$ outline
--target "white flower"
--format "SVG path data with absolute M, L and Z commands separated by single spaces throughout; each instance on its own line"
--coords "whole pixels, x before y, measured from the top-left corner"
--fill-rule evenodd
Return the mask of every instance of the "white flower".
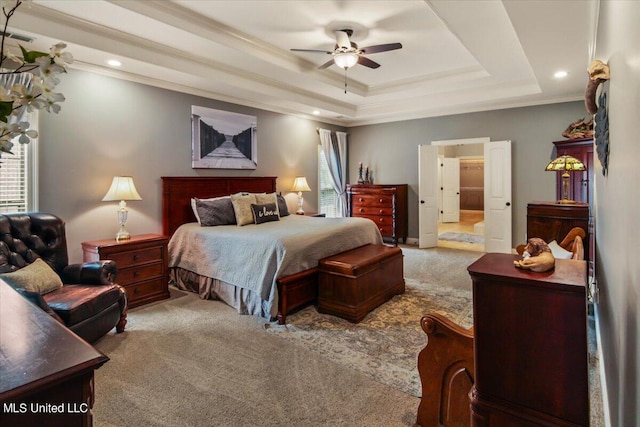
M 20 135 L 18 142 L 21 144 L 28 144 L 32 138 L 36 138 L 38 136 L 37 131 L 33 130 L 28 130 L 30 125 L 27 121 L 18 123 L 18 135 Z
M 5 137 L 10 137 L 10 135 L 2 135 L 4 136 L 0 136 L 0 152 L 4 152 L 12 154 L 11 150 L 14 144 L 7 138 Z
M 37 58 L 35 62 L 38 64 L 38 71 L 43 80 L 52 82 L 55 86 L 59 83 L 59 79 L 55 75 L 65 72 L 65 69 L 61 66 L 55 63 L 51 63 L 51 58 L 47 56 Z
M 66 69 L 66 65 L 73 63 L 73 57 L 71 53 L 67 52 L 63 52 L 61 51 L 67 47 L 65 43 L 60 42 L 50 48 L 50 56 L 56 64 Z
M 16 109 L 22 107 L 26 107 L 28 111 L 32 111 L 35 109 L 41 109 L 45 107 L 45 102 L 40 97 L 42 93 L 40 87 L 34 85 L 34 86 L 31 90 L 21 84 L 16 84 L 11 87 L 9 94 L 14 97 L 14 105 L 17 105 Z M 19 111 L 14 110 L 14 114 Z

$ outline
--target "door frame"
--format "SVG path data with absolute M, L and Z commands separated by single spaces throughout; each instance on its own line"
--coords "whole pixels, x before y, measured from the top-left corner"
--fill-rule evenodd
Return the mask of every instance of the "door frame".
M 484 144 L 492 142 L 489 137 L 479 137 L 477 138 L 458 139 L 452 140 L 444 140 L 432 141 L 430 145 L 433 146 L 450 146 L 457 145 L 480 144 Z M 486 219 L 487 213 L 487 209 L 488 207 L 485 202 L 484 214 Z M 435 230 L 437 230 L 437 223 L 438 217 L 436 216 Z M 486 191 L 487 182 L 485 178 L 484 186 Z M 511 175 L 507 178 L 511 181 Z M 509 227 L 513 228 L 512 223 Z M 432 246 L 437 246 L 437 239 L 436 244 Z M 430 246 L 424 246 L 427 247 L 432 247 Z M 420 181 L 419 184 L 420 187 Z

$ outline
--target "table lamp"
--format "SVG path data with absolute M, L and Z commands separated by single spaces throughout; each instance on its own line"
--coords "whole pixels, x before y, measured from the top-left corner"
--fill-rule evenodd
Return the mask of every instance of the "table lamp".
M 569 171 L 582 171 L 586 170 L 585 165 L 577 158 L 567 155 L 563 155 L 551 161 L 545 168 L 546 171 L 563 171 L 562 178 L 562 186 L 563 190 L 562 195 L 562 199 L 558 201 L 558 203 L 567 204 L 575 203 L 575 201 L 568 198 L 569 179 L 570 177 Z
M 310 187 L 309 187 L 307 182 L 306 177 L 296 177 L 293 184 L 291 191 L 298 191 L 298 208 L 296 214 L 300 215 L 304 215 L 304 211 L 302 207 L 303 203 L 303 199 L 302 194 L 303 191 L 311 191 Z
M 115 201 L 120 200 L 119 207 L 121 208 L 117 211 L 120 228 L 116 236 L 116 241 L 130 240 L 130 235 L 125 229 L 125 224 L 127 220 L 127 216 L 128 212 L 126 208 L 126 200 L 142 200 L 134 185 L 133 178 L 130 176 L 115 176 L 109 189 L 101 201 Z

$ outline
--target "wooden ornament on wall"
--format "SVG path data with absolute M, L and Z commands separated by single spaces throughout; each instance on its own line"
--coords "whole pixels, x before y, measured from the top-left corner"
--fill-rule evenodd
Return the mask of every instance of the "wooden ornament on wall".
M 595 142 L 597 155 L 602 167 L 602 173 L 606 176 L 608 171 L 609 149 L 609 133 L 607 108 L 608 92 L 608 83 L 602 85 L 602 89 L 598 99 L 598 108 L 595 117 Z

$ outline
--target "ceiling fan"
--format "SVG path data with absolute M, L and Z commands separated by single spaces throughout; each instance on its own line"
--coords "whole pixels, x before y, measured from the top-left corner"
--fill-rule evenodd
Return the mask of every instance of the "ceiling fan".
M 380 67 L 380 64 L 364 56 L 365 55 L 400 49 L 402 48 L 402 43 L 393 43 L 376 45 L 360 48 L 356 43 L 351 41 L 350 38 L 353 33 L 352 29 L 344 29 L 335 32 L 336 36 L 336 44 L 333 51 L 306 49 L 291 49 L 291 51 L 303 52 L 322 53 L 332 55 L 332 59 L 319 66 L 318 69 L 326 69 L 334 63 L 345 70 L 345 94 L 346 92 L 346 70 L 349 68 L 358 64 L 374 69 Z

